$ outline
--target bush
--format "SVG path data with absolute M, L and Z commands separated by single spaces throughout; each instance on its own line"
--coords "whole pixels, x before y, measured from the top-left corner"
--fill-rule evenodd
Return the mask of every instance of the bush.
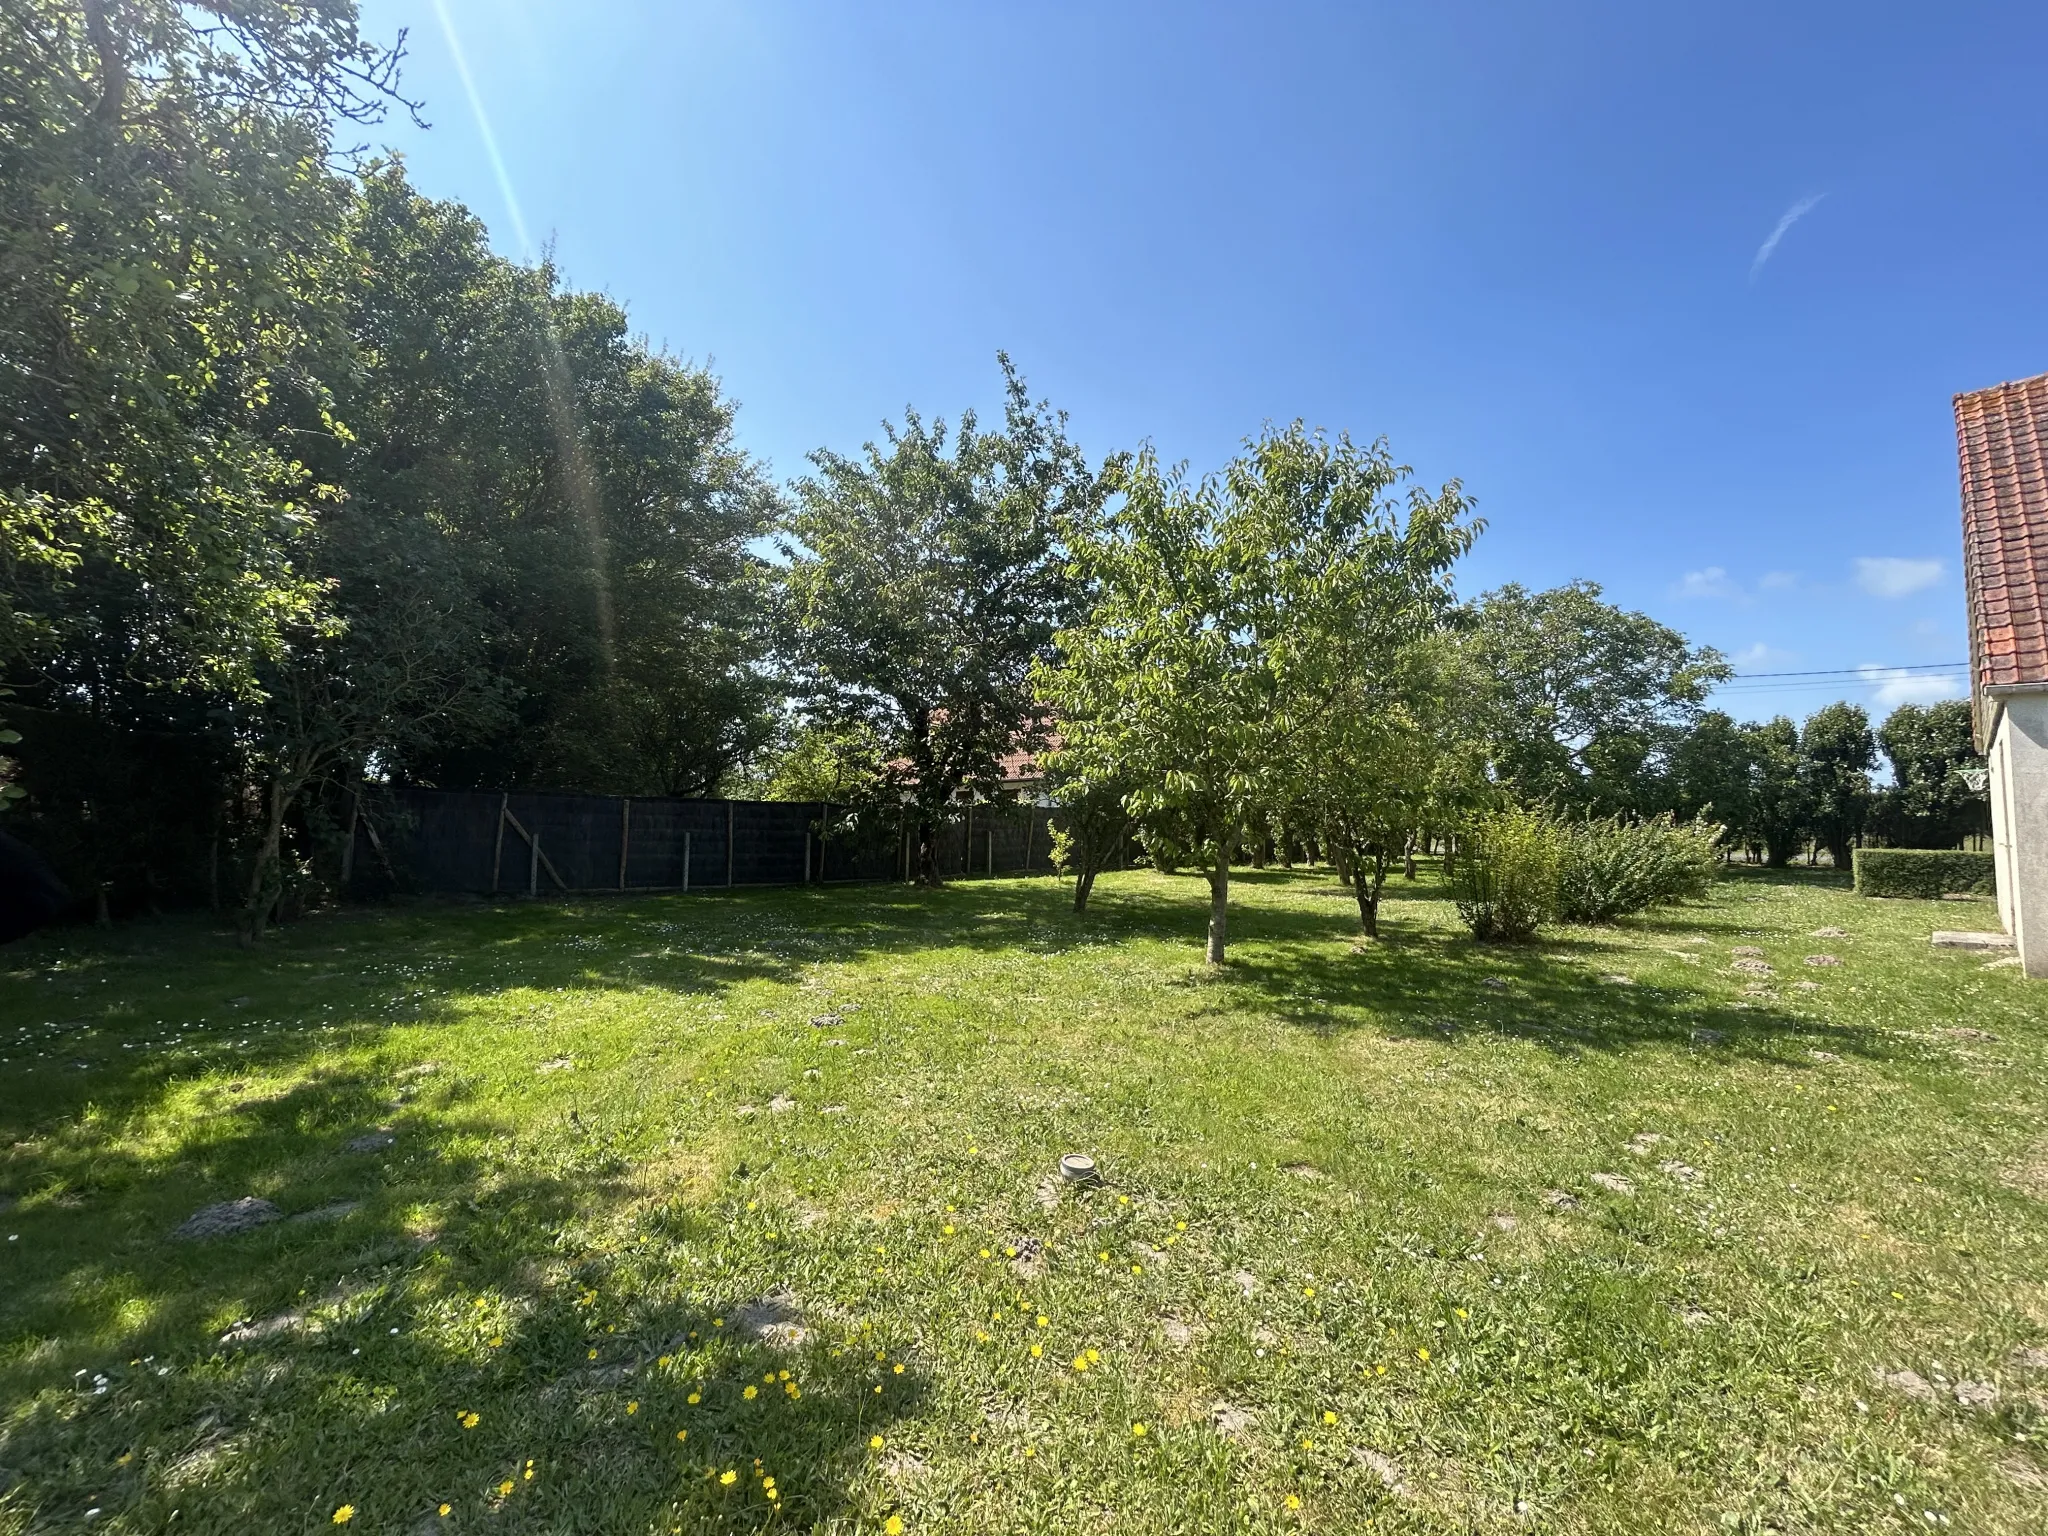
M 1722 827 L 1702 820 L 1681 824 L 1669 815 L 1646 821 L 1628 822 L 1619 818 L 1562 823 L 1557 829 L 1561 850 L 1555 916 L 1566 923 L 1603 923 L 1662 903 L 1703 896 L 1715 878 Z
M 1526 942 L 1553 913 L 1562 851 L 1558 824 L 1541 812 L 1515 808 L 1483 816 L 1470 827 L 1458 864 L 1454 885 L 1459 915 L 1481 942 Z
M 1993 854 L 1958 850 L 1858 849 L 1853 853 L 1854 889 L 1861 896 L 1936 899 L 1949 894 L 1991 895 L 1995 893 L 1995 867 Z

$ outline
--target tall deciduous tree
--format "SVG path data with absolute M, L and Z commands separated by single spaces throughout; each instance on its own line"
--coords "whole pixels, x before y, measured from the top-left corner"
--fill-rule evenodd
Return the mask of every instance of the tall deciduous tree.
M 1087 527 L 1103 503 L 1104 483 L 1065 433 L 1065 416 L 1030 398 L 1024 382 L 1004 356 L 1005 406 L 1001 426 L 985 430 L 970 411 L 952 431 L 913 412 L 855 458 L 821 448 L 810 457 L 816 472 L 799 481 L 783 529 L 782 639 L 795 690 L 812 718 L 841 730 L 864 727 L 883 743 L 888 759 L 883 791 L 907 807 L 916 830 L 920 881 L 938 883 L 937 834 L 948 809 L 964 792 L 996 793 L 1005 753 L 1042 744 L 1047 725 L 1030 692 L 1030 667 L 1049 653 L 1055 631 L 1077 613 L 1082 593 L 1067 563 L 1066 533 Z
M 1907 847 L 1954 848 L 1969 834 L 1989 831 L 1989 805 L 1982 792 L 1970 789 L 1961 772 L 1984 766 L 1973 740 L 1970 706 L 1967 700 L 1953 699 L 1924 706 L 1910 703 L 1898 706 L 1877 729 L 1877 741 L 1892 768 L 1893 782 L 1873 809 L 1873 821 L 1890 844 Z
M 1805 723 L 1800 737 L 1800 775 L 1805 788 L 1813 831 L 1818 841 L 1828 848 L 1836 868 L 1847 871 L 1851 862 L 1851 850 L 1861 834 L 1874 796 L 1869 774 L 1876 764 L 1876 745 L 1866 712 L 1859 706 L 1840 701 L 1817 710 Z
M 1126 805 L 1161 859 L 1200 867 L 1211 887 L 1207 959 L 1220 965 L 1227 954 L 1230 863 L 1240 832 L 1271 805 L 1301 803 L 1310 763 L 1342 750 L 1413 768 L 1392 743 L 1405 738 L 1397 686 L 1407 648 L 1429 633 L 1451 600 L 1445 574 L 1472 537 L 1456 487 L 1410 499 L 1406 519 L 1386 495 L 1404 475 L 1383 449 L 1310 433 L 1299 424 L 1257 438 L 1220 474 L 1191 485 L 1182 472 L 1165 473 L 1148 449 L 1119 480 L 1123 501 L 1098 535 L 1080 546 L 1078 563 L 1098 594 L 1089 620 L 1059 636 L 1059 664 L 1041 670 L 1041 693 L 1061 722 L 1060 770 L 1082 782 L 1123 782 Z M 1323 790 L 1334 798 L 1360 781 L 1332 776 Z
M 1802 775 L 1799 729 L 1789 717 L 1778 716 L 1765 723 L 1741 728 L 1752 770 L 1748 836 L 1764 846 L 1768 864 L 1776 869 L 1786 866 L 1801 847 L 1811 822 L 1810 782 Z
M 1470 642 L 1478 670 L 1495 681 L 1489 724 L 1499 772 L 1524 798 L 1589 810 L 1642 812 L 1661 809 L 1663 759 L 1682 731 L 1695 720 L 1712 685 L 1733 675 L 1724 658 L 1711 648 L 1690 646 L 1684 636 L 1647 616 L 1605 603 L 1598 585 L 1582 581 L 1535 593 L 1513 583 L 1485 595 L 1470 607 Z
M 1729 841 L 1740 841 L 1752 825 L 1755 768 L 1745 730 L 1722 710 L 1707 710 L 1673 746 L 1670 753 L 1670 808 L 1684 822 L 1710 818 L 1726 827 Z

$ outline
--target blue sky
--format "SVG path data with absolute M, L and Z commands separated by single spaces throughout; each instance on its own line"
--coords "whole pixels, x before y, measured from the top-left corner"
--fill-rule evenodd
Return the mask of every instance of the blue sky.
M 411 28 L 407 82 L 433 126 L 378 128 L 427 192 L 468 202 L 511 256 L 550 241 L 571 282 L 611 292 L 656 342 L 715 368 L 739 403 L 742 441 L 787 479 L 813 446 L 854 449 L 908 403 L 931 415 L 994 405 L 1003 347 L 1096 455 L 1150 438 L 1164 456 L 1211 469 L 1267 419 L 1380 435 L 1427 480 L 1461 477 L 1490 524 L 1462 579 L 1466 588 L 1587 578 L 1759 672 L 1956 662 L 1966 655 L 1951 394 L 2048 370 L 2048 114 L 2041 111 L 2048 7 L 2034 5 L 1306 5 L 637 3 L 615 0 L 364 0 L 372 35 Z M 1962 684 L 1783 680 L 1737 685 L 1723 702 L 1744 718 L 1852 696 L 1877 708 Z M 457 38 L 488 140 L 448 40 Z

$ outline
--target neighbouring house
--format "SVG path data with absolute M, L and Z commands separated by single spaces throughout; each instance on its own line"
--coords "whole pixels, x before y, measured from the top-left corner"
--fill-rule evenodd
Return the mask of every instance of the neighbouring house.
M 1960 460 L 1965 585 L 1969 611 L 1973 715 L 1977 745 L 1987 758 L 1999 911 L 2029 976 L 2048 976 L 2048 374 L 1954 397 Z

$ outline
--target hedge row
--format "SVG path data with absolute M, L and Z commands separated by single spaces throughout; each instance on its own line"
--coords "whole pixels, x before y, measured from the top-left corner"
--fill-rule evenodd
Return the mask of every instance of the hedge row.
M 1936 899 L 1949 894 L 1991 895 L 1995 888 L 1994 859 L 1991 853 L 1956 850 L 1858 849 L 1854 851 L 1854 890 L 1862 896 Z

